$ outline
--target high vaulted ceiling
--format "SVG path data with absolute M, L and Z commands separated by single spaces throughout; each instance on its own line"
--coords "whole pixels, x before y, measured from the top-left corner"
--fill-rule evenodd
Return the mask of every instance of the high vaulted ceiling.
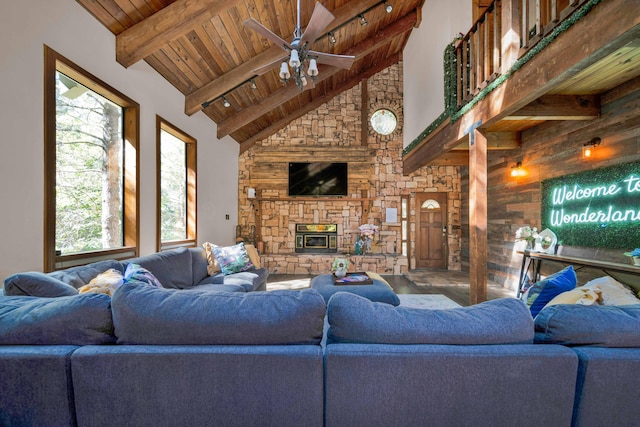
M 292 80 L 285 85 L 279 79 L 277 66 L 262 75 L 255 70 L 288 54 L 281 47 L 243 26 L 245 20 L 253 18 L 288 42 L 292 40 L 297 18 L 297 0 L 76 0 L 116 36 L 116 60 L 126 68 L 141 60 L 145 61 L 181 92 L 185 95 L 185 112 L 190 115 L 201 110 L 218 125 L 218 137 L 229 135 L 241 144 L 242 151 L 286 126 L 290 122 L 383 69 L 398 62 L 412 29 L 419 25 L 423 0 L 320 0 L 335 17 L 311 47 L 314 51 L 355 56 L 356 60 L 349 70 L 319 64 L 319 77 L 302 93 Z M 301 0 L 300 20 L 303 31 L 309 20 L 316 2 L 312 0 Z M 329 41 L 328 32 L 334 33 L 336 43 Z M 231 104 L 228 108 L 223 105 L 223 96 Z M 362 26 L 360 15 L 364 16 L 367 24 Z M 392 11 L 387 14 L 386 5 L 392 5 Z

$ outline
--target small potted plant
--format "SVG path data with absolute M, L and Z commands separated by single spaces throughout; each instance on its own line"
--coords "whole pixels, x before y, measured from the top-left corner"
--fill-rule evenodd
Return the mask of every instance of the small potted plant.
M 630 257 L 633 264 L 637 266 L 640 266 L 640 248 L 635 248 L 634 250 L 629 252 L 625 252 L 624 255 Z
M 538 237 L 537 228 L 528 226 L 522 226 L 516 231 L 515 236 L 515 241 L 525 241 L 526 245 L 525 250 L 534 250 L 534 240 Z
M 347 273 L 347 272 L 349 265 L 349 261 L 345 258 L 335 258 L 332 265 L 331 270 L 336 277 L 340 279 L 344 277 Z

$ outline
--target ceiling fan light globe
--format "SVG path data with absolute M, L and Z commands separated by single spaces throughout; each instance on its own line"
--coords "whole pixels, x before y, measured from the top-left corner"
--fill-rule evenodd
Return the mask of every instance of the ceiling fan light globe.
M 313 77 L 317 76 L 318 74 L 318 70 L 317 63 L 315 58 L 311 58 L 309 62 L 308 74 Z
M 293 68 L 297 68 L 299 67 L 301 63 L 299 58 L 299 54 L 297 50 L 295 50 L 295 49 L 291 51 L 291 57 L 290 55 L 289 65 Z

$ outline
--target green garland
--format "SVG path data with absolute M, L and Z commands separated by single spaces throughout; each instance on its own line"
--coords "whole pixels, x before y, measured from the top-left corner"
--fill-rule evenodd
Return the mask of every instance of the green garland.
M 545 48 L 559 36 L 587 14 L 598 4 L 606 0 L 590 0 L 579 9 L 552 30 L 550 34 L 544 37 L 531 49 L 518 59 L 506 73 L 502 74 L 482 90 L 470 101 L 459 109 L 455 107 L 455 102 L 457 87 L 457 76 L 456 71 L 452 71 L 451 67 L 456 66 L 455 54 L 450 52 L 453 48 L 453 44 L 448 45 L 444 52 L 445 79 L 445 111 L 430 125 L 408 145 L 403 150 L 403 157 L 407 155 L 415 148 L 443 122 L 449 117 L 452 123 L 456 121 L 473 108 L 477 103 L 507 80 L 519 69 Z

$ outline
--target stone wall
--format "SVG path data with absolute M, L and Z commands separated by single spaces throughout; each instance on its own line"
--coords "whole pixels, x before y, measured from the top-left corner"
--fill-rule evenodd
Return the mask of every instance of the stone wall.
M 372 247 L 373 254 L 370 260 L 358 260 L 358 264 L 380 273 L 399 274 L 414 266 L 415 216 L 415 194 L 421 192 L 444 192 L 448 194 L 448 269 L 460 270 L 460 252 L 461 196 L 459 168 L 451 166 L 424 167 L 408 177 L 402 174 L 402 99 L 402 63 L 386 69 L 291 123 L 283 129 L 240 155 L 239 160 L 239 227 L 244 230 L 255 228 L 263 247 L 262 258 L 272 273 L 311 273 L 325 272 L 332 257 L 294 253 L 294 223 L 338 223 L 338 244 L 340 253 L 353 253 L 358 226 L 363 223 L 376 224 L 380 229 L 379 239 Z M 288 163 L 306 161 L 348 162 L 349 168 L 349 196 L 342 198 L 322 198 L 314 199 L 294 198 L 287 196 Z M 388 224 L 385 217 L 386 208 L 396 208 L 400 216 L 402 196 L 409 198 L 409 242 L 408 259 L 401 254 L 401 228 L 398 223 Z M 392 110 L 398 118 L 398 128 L 390 135 L 382 136 L 374 132 L 369 125 L 370 114 L 382 107 Z M 247 198 L 248 188 L 255 188 L 259 198 L 251 200 Z M 363 83 L 367 85 L 364 92 L 366 115 L 362 112 L 363 96 Z M 363 133 L 363 124 L 368 131 Z

